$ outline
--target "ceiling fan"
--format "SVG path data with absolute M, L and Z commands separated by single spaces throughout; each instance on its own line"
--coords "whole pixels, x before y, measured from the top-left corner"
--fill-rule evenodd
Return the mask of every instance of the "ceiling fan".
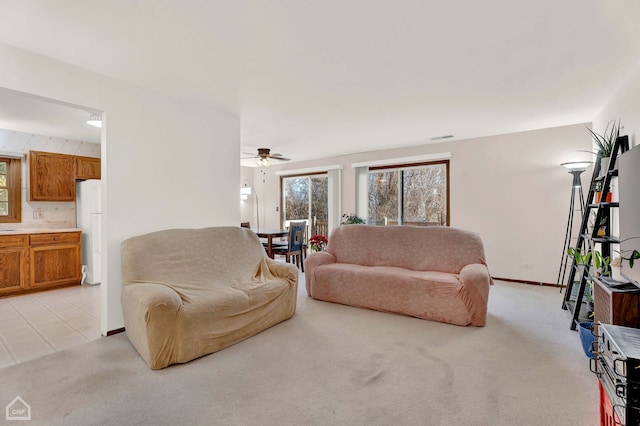
M 284 161 L 290 161 L 290 158 L 283 157 L 282 154 L 276 153 L 270 153 L 270 148 L 258 148 L 257 151 L 258 151 L 257 155 L 249 153 L 243 153 L 252 157 L 244 157 L 247 158 L 258 158 L 257 164 L 261 167 L 269 167 L 270 165 L 269 159 Z

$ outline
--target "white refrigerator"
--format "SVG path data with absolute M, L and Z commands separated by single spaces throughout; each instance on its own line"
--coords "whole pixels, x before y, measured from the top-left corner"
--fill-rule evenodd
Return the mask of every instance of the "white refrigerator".
M 77 227 L 81 229 L 82 233 L 82 259 L 84 283 L 93 285 L 101 283 L 101 180 L 86 180 L 80 181 L 76 184 L 76 195 Z

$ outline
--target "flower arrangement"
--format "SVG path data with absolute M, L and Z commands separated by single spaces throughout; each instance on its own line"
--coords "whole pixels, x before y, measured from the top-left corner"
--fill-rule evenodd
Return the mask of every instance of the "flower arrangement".
M 309 239 L 311 249 L 316 252 L 323 251 L 327 245 L 328 241 L 327 237 L 326 237 L 322 235 L 314 235 Z
M 342 217 L 341 225 L 352 224 L 366 224 L 365 220 L 359 217 L 354 213 L 350 213 L 352 214 L 343 214 Z

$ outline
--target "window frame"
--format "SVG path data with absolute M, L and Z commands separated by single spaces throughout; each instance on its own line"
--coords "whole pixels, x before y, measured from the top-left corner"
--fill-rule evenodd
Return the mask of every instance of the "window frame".
M 450 226 L 450 166 L 450 162 L 449 158 L 444 160 L 439 160 L 422 162 L 410 163 L 396 164 L 380 166 L 369 167 L 367 171 L 367 176 L 372 172 L 376 172 L 393 169 L 401 171 L 408 169 L 413 169 L 428 166 L 443 164 L 445 165 L 445 172 L 446 186 L 445 190 L 446 198 L 446 208 L 445 206 L 446 220 L 444 226 Z M 404 199 L 402 195 L 399 201 L 400 217 L 403 224 L 405 215 L 404 208 Z M 403 193 L 403 188 L 400 188 L 399 194 Z M 367 217 L 369 216 L 368 207 L 367 205 Z M 399 183 L 402 184 L 402 178 Z M 370 190 L 367 187 L 367 192 Z
M 0 155 L 0 161 L 7 163 L 8 170 L 7 171 L 7 186 L 1 188 L 4 189 L 8 189 L 9 194 L 8 195 L 9 214 L 6 216 L 0 216 L 0 223 L 20 223 L 22 219 L 21 215 L 22 209 L 21 197 L 22 197 L 21 191 L 22 187 L 21 176 L 21 158 L 9 157 Z

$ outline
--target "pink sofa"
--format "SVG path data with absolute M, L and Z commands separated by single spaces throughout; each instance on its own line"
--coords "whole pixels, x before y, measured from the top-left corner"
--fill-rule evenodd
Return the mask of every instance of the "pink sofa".
M 334 230 L 331 234 L 325 251 L 311 254 L 305 261 L 307 295 L 315 299 L 371 309 L 396 313 L 464 326 L 485 326 L 489 290 L 492 280 L 487 269 L 482 241 L 476 233 L 448 227 L 437 227 L 346 225 Z

